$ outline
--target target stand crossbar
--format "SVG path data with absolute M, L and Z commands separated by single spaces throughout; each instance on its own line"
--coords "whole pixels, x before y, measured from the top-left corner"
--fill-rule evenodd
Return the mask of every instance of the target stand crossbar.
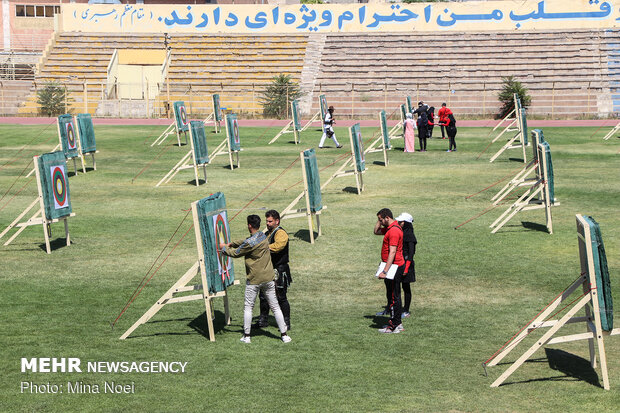
M 538 161 L 536 165 L 538 169 L 538 178 L 535 183 L 531 186 L 501 215 L 489 226 L 494 229 L 490 232 L 494 234 L 519 212 L 538 209 L 544 209 L 546 217 L 546 226 L 549 234 L 553 234 L 551 207 L 561 205 L 554 199 L 554 181 L 550 150 L 547 142 L 538 143 Z
M 516 131 L 516 133 L 491 157 L 489 162 L 492 162 L 508 149 L 522 149 L 523 163 L 527 163 L 526 146 L 528 146 L 527 131 L 527 125 L 525 109 L 522 108 L 517 111 L 518 115 L 515 121 L 517 125 L 517 129 L 511 129 L 512 132 Z M 491 142 L 495 142 L 502 135 L 500 134 Z
M 540 178 L 538 175 L 539 170 L 538 163 L 538 143 L 545 141 L 541 130 L 537 129 L 532 131 L 531 135 L 533 151 L 533 159 L 522 168 L 497 194 L 492 197 L 493 205 L 499 205 L 505 198 L 508 195 L 514 190 L 519 187 L 534 185 Z
M 184 132 L 185 138 L 185 144 L 188 145 L 188 124 L 189 124 L 187 112 L 186 111 L 184 101 L 177 101 L 173 103 L 174 120 L 154 141 L 150 146 L 161 145 L 167 137 L 173 134 L 176 134 L 178 146 L 181 146 L 180 134 Z
M 272 144 L 281 136 L 285 134 L 294 133 L 294 143 L 296 144 L 300 143 L 300 133 L 303 129 L 301 126 L 301 119 L 299 115 L 298 100 L 293 100 L 291 103 L 291 108 L 292 120 L 287 123 L 284 127 L 268 144 Z M 306 126 L 310 123 L 309 122 Z
M 404 128 L 406 117 L 406 112 L 405 105 L 401 104 L 399 108 L 400 110 L 400 121 L 391 128 L 388 133 L 389 139 L 404 139 Z
M 156 187 L 169 182 L 179 171 L 187 169 L 194 169 L 195 185 L 198 186 L 200 185 L 198 174 L 198 168 L 202 166 L 205 182 L 206 185 L 207 181 L 207 172 L 206 168 L 209 163 L 209 157 L 207 156 L 207 149 L 206 138 L 204 132 L 204 122 L 199 122 L 191 121 L 189 131 L 191 148 L 181 159 L 156 185 Z M 205 158 L 200 156 L 202 154 Z
M 347 176 L 354 175 L 356 180 L 356 186 L 358 195 L 360 195 L 364 188 L 363 175 L 366 171 L 363 144 L 361 138 L 360 125 L 358 123 L 349 128 L 350 142 L 352 150 L 351 156 L 347 158 L 340 168 L 320 187 L 322 191 L 333 179 Z M 354 169 L 346 169 L 351 167 Z
M 51 233 L 51 224 L 63 221 L 66 241 L 66 245 L 70 247 L 70 235 L 67 219 L 76 215 L 71 210 L 71 206 L 69 196 L 69 186 L 66 174 L 66 161 L 61 151 L 43 155 L 44 156 L 55 155 L 57 159 L 62 158 L 62 162 L 56 162 L 61 168 L 52 172 L 43 170 L 42 172 L 51 176 L 46 177 L 43 183 L 40 168 L 39 156 L 32 157 L 34 162 L 38 193 L 38 197 L 13 220 L 0 234 L 0 239 L 15 227 L 19 229 L 2 245 L 7 246 L 23 232 L 27 227 L 31 226 L 42 225 L 47 254 L 51 254 L 51 247 L 50 243 Z M 22 221 L 23 217 L 27 215 L 38 203 L 38 207 L 28 220 Z M 54 205 L 53 197 L 56 197 L 62 205 Z M 49 188 L 52 184 L 53 188 Z
M 124 340 L 140 326 L 146 323 L 162 309 L 165 305 L 200 300 L 204 302 L 207 324 L 207 328 L 210 341 L 215 341 L 215 335 L 213 321 L 213 310 L 212 299 L 222 297 L 224 302 L 225 321 L 227 326 L 231 323 L 227 290 L 230 285 L 238 285 L 239 281 L 234 279 L 234 274 L 232 270 L 232 262 L 229 270 L 233 280 L 227 283 L 223 282 L 217 288 L 208 273 L 212 273 L 212 267 L 217 259 L 214 255 L 216 254 L 216 245 L 219 241 L 216 228 L 210 228 L 200 210 L 199 203 L 219 198 L 223 199 L 223 194 L 217 193 L 202 200 L 193 202 L 191 206 L 198 258 L 188 270 L 128 329 L 124 332 L 120 339 Z M 225 202 L 219 208 L 208 212 L 216 215 L 226 211 Z M 209 231 L 210 243 L 205 243 L 205 231 Z M 191 284 L 198 274 L 200 278 L 200 284 Z M 222 276 L 222 281 L 225 275 L 218 273 L 216 277 Z M 206 220 L 211 219 L 209 215 Z M 229 237 L 229 230 L 226 235 Z
M 300 158 L 302 170 L 302 180 L 304 184 L 304 189 L 281 213 L 281 220 L 302 217 L 307 217 L 311 244 L 314 244 L 313 215 L 316 219 L 316 225 L 319 238 L 322 234 L 319 214 L 328 207 L 322 204 L 321 188 L 320 184 L 318 166 L 314 149 L 308 149 L 300 152 Z M 295 208 L 299 201 L 305 197 L 305 208 Z
M 529 335 L 539 328 L 546 332 L 532 345 L 498 378 L 490 386 L 498 387 L 531 357 L 540 348 L 547 345 L 587 340 L 591 367 L 596 368 L 597 364 L 596 353 L 597 349 L 602 376 L 604 390 L 610 389 L 604 340 L 608 336 L 620 335 L 620 328 L 613 329 L 613 307 L 607 262 L 598 224 L 591 218 L 577 214 L 576 218 L 581 269 L 581 276 L 559 295 L 503 347 L 484 364 L 488 367 L 496 366 Z M 561 336 L 555 335 L 568 324 L 577 324 L 585 327 L 586 332 Z M 559 306 L 567 301 L 580 286 L 582 290 L 582 296 L 578 297 L 563 308 L 556 312 Z M 565 309 L 569 309 L 562 318 L 549 320 L 548 318 L 554 317 Z M 582 310 L 586 311 L 583 316 L 576 316 Z
M 619 131 L 620 131 L 620 122 L 614 126 L 614 128 L 603 137 L 603 140 L 608 140 L 613 136 Z
M 212 105 L 213 111 L 202 121 L 205 125 L 209 124 L 213 124 L 215 129 L 215 134 L 219 133 L 220 127 L 220 123 L 222 119 L 222 115 L 220 103 L 219 94 L 212 94 Z

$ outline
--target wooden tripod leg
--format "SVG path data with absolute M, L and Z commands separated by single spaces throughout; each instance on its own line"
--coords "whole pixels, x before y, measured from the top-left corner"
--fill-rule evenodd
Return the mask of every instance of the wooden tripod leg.
M 195 178 L 195 183 L 198 188 L 200 184 L 199 181 L 198 172 L 198 168 L 196 164 L 194 162 L 193 167 Z
M 47 254 L 51 254 L 51 249 L 50 240 L 47 228 L 47 224 L 49 224 L 44 220 L 43 219 L 42 225 L 46 246 L 46 250 Z
M 314 234 L 313 227 L 312 214 L 308 209 L 307 211 L 307 217 L 308 221 L 310 238 L 311 244 L 314 244 Z
M 72 158 L 74 165 L 75 175 L 76 177 L 78 173 L 77 166 L 76 158 L 74 158 L 76 157 Z
M 199 263 L 197 260 L 192 267 L 165 293 L 161 297 L 161 298 L 146 311 L 139 320 L 138 320 L 119 338 L 122 340 L 126 339 L 131 333 L 141 325 L 145 323 L 167 304 L 168 300 L 172 299 L 174 293 L 177 289 L 186 285 L 197 273 L 199 267 Z
M 83 173 L 86 173 L 84 158 L 84 155 L 82 154 L 80 154 L 80 158 L 82 166 Z
M 68 221 L 66 217 L 63 219 L 64 223 L 65 232 L 66 240 L 66 245 L 69 246 L 70 246 L 70 234 L 69 232 Z
M 231 320 L 229 306 L 229 302 L 227 293 L 226 293 L 223 298 L 224 303 L 225 315 L 225 319 L 226 325 L 230 325 L 231 324 Z
M 205 312 L 207 321 L 209 337 L 209 340 L 213 342 L 215 341 L 214 329 L 212 316 L 212 312 L 210 298 L 208 294 L 209 293 L 205 291 L 204 304 L 205 302 Z
M 203 170 L 205 182 L 206 185 L 207 182 L 207 173 L 206 164 L 203 164 Z
M 93 170 L 97 171 L 96 170 L 96 164 L 95 153 L 93 153 L 95 152 L 91 153 L 93 164 Z
M 30 225 L 23 225 L 2 245 L 6 246 L 8 245 L 26 228 Z M 30 219 L 26 222 L 30 221 L 34 219 L 40 214 L 43 212 L 39 209 L 36 213 L 32 215 Z M 47 231 L 45 231 L 46 237 L 47 235 Z M 31 225 L 35 225 L 37 224 L 33 224 Z
M 2 233 L 0 233 L 0 238 L 1 238 L 14 227 L 18 224 L 19 220 L 25 215 L 39 202 L 39 198 L 36 198 L 15 220 L 4 229 Z
M 319 214 L 315 214 L 317 227 L 319 237 L 322 236 L 321 226 L 320 223 L 320 219 Z
M 497 387 L 500 385 L 515 371 L 536 351 L 547 343 L 555 333 L 573 317 L 575 313 L 588 303 L 591 299 L 589 294 L 585 296 L 570 310 L 535 343 L 496 380 L 492 383 L 491 387 Z

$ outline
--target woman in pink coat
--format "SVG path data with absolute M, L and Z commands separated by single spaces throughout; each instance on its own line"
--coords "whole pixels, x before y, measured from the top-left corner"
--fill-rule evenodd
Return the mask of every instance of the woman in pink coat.
M 416 124 L 413 120 L 411 113 L 407 113 L 406 118 L 404 122 L 404 139 L 405 145 L 404 152 L 415 152 L 415 129 L 417 128 Z

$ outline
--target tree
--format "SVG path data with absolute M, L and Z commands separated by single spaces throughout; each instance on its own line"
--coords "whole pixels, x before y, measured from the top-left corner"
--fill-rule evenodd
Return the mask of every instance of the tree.
M 517 94 L 521 102 L 522 107 L 527 108 L 531 103 L 531 98 L 528 94 L 528 89 L 523 86 L 521 82 L 517 81 L 514 76 L 502 77 L 502 88 L 498 95 L 498 100 L 502 105 L 499 113 L 497 116 L 498 119 L 502 119 L 513 110 L 515 109 L 514 102 L 514 94 Z
M 263 113 L 265 117 L 274 117 L 280 119 L 286 118 L 290 102 L 302 96 L 299 85 L 293 81 L 289 75 L 280 74 L 273 77 L 271 83 L 259 96 L 259 101 L 263 107 Z
M 37 102 L 40 106 L 39 110 L 41 114 L 51 117 L 66 113 L 67 113 L 65 94 L 66 96 L 66 89 L 57 82 L 53 81 L 44 84 L 43 88 L 37 91 Z

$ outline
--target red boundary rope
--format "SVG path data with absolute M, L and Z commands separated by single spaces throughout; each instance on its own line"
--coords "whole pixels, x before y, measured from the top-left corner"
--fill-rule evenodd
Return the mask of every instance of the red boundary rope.
M 172 148 L 172 146 L 168 146 L 164 148 L 163 148 L 158 155 L 147 164 L 137 175 L 132 178 L 132 183 L 147 169 L 158 159 L 162 156 L 161 155 L 171 148 Z

